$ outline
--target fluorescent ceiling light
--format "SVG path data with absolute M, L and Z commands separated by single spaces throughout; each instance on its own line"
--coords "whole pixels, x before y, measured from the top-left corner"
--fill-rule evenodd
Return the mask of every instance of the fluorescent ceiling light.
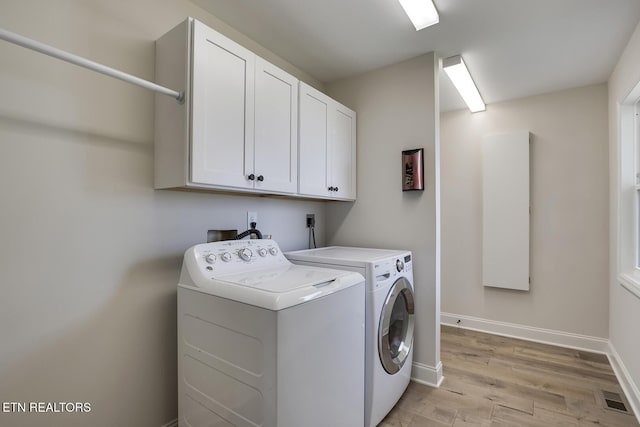
M 460 94 L 470 110 L 472 112 L 484 111 L 486 107 L 484 102 L 463 60 L 459 54 L 455 56 L 444 59 L 443 63 L 443 67 L 449 78 Z
M 398 0 L 415 27 L 417 31 L 427 27 L 439 23 L 439 15 L 432 0 Z

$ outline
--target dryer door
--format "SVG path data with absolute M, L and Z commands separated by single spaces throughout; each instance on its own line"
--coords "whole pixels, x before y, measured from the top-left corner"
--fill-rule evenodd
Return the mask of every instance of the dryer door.
M 413 340 L 415 316 L 414 311 L 414 297 L 410 283 L 406 278 L 402 277 L 393 284 L 387 296 L 381 311 L 378 333 L 378 346 L 381 363 L 385 370 L 390 374 L 394 374 L 402 368 L 410 352 Z

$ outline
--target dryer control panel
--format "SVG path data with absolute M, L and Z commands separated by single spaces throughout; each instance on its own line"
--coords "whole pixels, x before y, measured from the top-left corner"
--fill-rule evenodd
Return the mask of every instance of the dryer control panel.
M 412 271 L 412 257 L 411 253 L 410 253 L 396 259 L 396 268 L 398 272 L 403 272 L 403 271 L 407 272 Z
M 374 289 L 377 289 L 381 287 L 388 286 L 388 281 L 390 280 L 395 281 L 398 277 L 403 276 L 407 277 L 408 276 L 412 277 L 412 255 L 410 252 L 375 262 L 373 266 L 373 277 L 375 278 Z

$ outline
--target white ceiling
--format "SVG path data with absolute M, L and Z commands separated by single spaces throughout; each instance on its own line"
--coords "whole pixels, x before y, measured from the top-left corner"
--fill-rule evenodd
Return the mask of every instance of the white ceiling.
M 440 24 L 416 32 L 397 0 L 192 0 L 233 27 L 321 81 L 328 82 L 355 75 L 436 50 L 443 58 L 461 53 L 487 104 L 546 92 L 606 82 L 640 17 L 640 0 L 434 0 L 440 15 Z M 447 111 L 466 107 L 444 74 L 441 78 L 441 111 Z

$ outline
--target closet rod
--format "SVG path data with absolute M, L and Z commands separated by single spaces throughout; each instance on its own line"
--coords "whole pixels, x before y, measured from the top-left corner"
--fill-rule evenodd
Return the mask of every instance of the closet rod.
M 178 92 L 124 72 L 67 52 L 51 46 L 25 37 L 0 28 L 0 39 L 10 42 L 15 44 L 59 59 L 103 74 L 165 95 L 171 96 L 181 103 L 184 101 L 184 92 Z

